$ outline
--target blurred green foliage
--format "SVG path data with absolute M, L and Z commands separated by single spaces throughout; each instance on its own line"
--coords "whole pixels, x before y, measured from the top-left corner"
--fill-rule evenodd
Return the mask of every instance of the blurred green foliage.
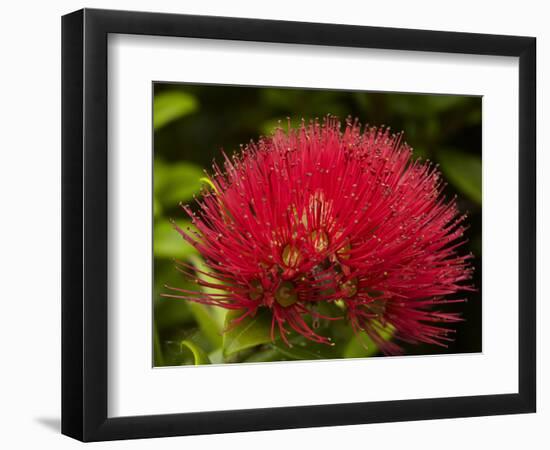
M 475 155 L 466 154 L 458 150 L 448 149 L 442 149 L 437 155 L 442 170 L 447 179 L 452 183 L 463 193 L 476 203 L 481 204 L 482 187 L 481 170 L 481 159 Z
M 358 117 L 363 124 L 390 125 L 394 131 L 405 130 L 405 140 L 414 148 L 415 157 L 432 160 L 439 164 L 447 182 L 446 195 L 457 195 L 459 210 L 469 213 L 468 246 L 475 256 L 476 276 L 474 282 L 478 290 L 464 307 L 463 314 L 467 321 L 457 326 L 457 341 L 447 349 L 426 345 L 406 346 L 406 354 L 431 354 L 481 351 L 481 188 L 481 97 L 297 89 L 194 85 L 155 83 L 154 88 L 154 190 L 152 203 L 154 214 L 154 365 L 158 366 L 365 357 L 379 354 L 376 345 L 364 334 L 356 336 L 344 321 L 320 321 L 318 332 L 333 339 L 334 346 L 312 343 L 295 334 L 290 335 L 291 347 L 271 337 L 271 319 L 268 311 L 261 311 L 231 328 L 231 319 L 241 314 L 184 300 L 162 297 L 167 292 L 166 285 L 197 291 L 197 285 L 175 269 L 174 258 L 183 261 L 199 270 L 205 269 L 202 257 L 173 229 L 172 220 L 183 230 L 192 226 L 179 205 L 191 202 L 208 179 L 203 170 L 210 170 L 213 158 L 220 160 L 220 150 L 234 151 L 242 144 L 261 135 L 269 135 L 279 123 L 297 125 L 301 122 L 331 114 L 344 118 L 348 116 Z M 332 316 L 340 312 L 336 304 L 324 305 Z M 387 338 L 393 333 L 388 329 Z
M 170 90 L 156 95 L 154 99 L 153 122 L 153 126 L 155 130 L 164 126 L 171 122 L 191 113 L 197 109 L 197 102 L 195 97 L 178 90 Z

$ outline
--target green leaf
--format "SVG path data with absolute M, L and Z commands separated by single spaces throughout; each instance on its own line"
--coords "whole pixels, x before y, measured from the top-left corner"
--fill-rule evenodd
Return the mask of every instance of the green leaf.
M 364 332 L 360 332 L 359 334 L 354 334 L 348 343 L 342 355 L 345 358 L 349 358 L 370 357 L 379 353 L 379 349 L 376 343 L 370 338 L 368 334 Z M 395 330 L 393 326 L 388 325 L 384 328 L 380 326 L 379 330 L 381 337 L 388 342 L 393 336 Z
M 376 355 L 379 351 L 378 347 L 366 333 L 362 332 L 361 331 L 360 335 L 355 335 L 351 338 L 346 347 L 343 354 L 343 358 L 351 358 L 368 357 Z
M 189 340 L 185 340 L 180 343 L 180 347 L 182 351 L 186 350 L 190 351 L 193 357 L 194 361 L 194 365 L 198 365 L 211 364 L 211 362 L 208 356 L 198 345 L 193 342 Z
M 224 333 L 223 338 L 224 355 L 229 355 L 254 346 L 271 342 L 271 327 L 272 319 L 270 311 L 266 309 L 257 310 L 256 316 L 244 318 L 238 325 L 234 326 Z M 225 327 L 231 327 L 233 320 L 242 316 L 243 311 L 228 311 L 226 315 L 225 322 Z
M 437 155 L 442 171 L 450 182 L 458 189 L 465 194 L 472 200 L 481 205 L 482 197 L 482 165 L 480 157 L 470 154 L 451 149 L 442 149 Z
M 157 130 L 171 122 L 194 112 L 198 108 L 198 103 L 195 97 L 189 94 L 179 91 L 165 91 L 155 95 L 154 100 L 153 123 L 154 129 Z
M 198 324 L 202 332 L 212 344 L 214 348 L 221 347 L 223 342 L 222 331 L 224 325 L 225 309 L 221 308 L 189 301 L 187 303 Z M 202 272 L 208 272 L 209 270 L 200 256 L 196 254 L 188 256 L 188 259 L 196 269 Z M 208 282 L 214 282 L 218 283 L 218 281 L 214 280 L 203 273 L 196 272 L 196 276 L 202 280 Z M 202 286 L 196 287 L 205 293 L 219 293 L 219 291 L 214 289 Z
M 196 194 L 200 192 L 202 185 L 201 177 L 204 178 L 204 171 L 198 166 L 188 162 L 166 163 L 157 158 L 154 163 L 154 188 L 156 197 L 161 204 L 168 209 L 177 207 L 180 202 L 187 202 Z
M 202 259 L 191 245 L 186 242 L 172 226 L 168 223 L 169 229 L 163 230 L 166 225 L 159 224 L 155 225 L 155 239 L 154 243 L 155 257 L 155 291 L 156 295 L 155 312 L 158 323 L 165 327 L 169 327 L 195 320 L 201 332 L 214 348 L 221 347 L 222 343 L 222 338 L 221 334 L 224 322 L 225 310 L 215 307 L 181 299 L 167 298 L 160 298 L 160 294 L 169 292 L 163 287 L 167 284 L 176 287 L 184 288 L 193 291 L 202 291 L 208 293 L 211 289 L 202 287 L 182 275 L 174 266 L 173 262 L 162 258 L 176 258 L 188 261 L 199 270 L 208 271 Z M 212 281 L 208 276 L 197 272 L 195 276 L 206 281 Z M 178 222 L 178 226 L 183 228 L 190 224 L 183 222 Z
M 155 223 L 154 230 L 154 255 L 158 258 L 172 258 L 187 259 L 192 255 L 196 254 L 196 250 L 181 236 L 171 223 L 166 220 Z M 177 225 L 183 230 L 185 230 L 193 225 L 188 221 L 176 221 Z
M 197 254 L 194 254 L 189 257 L 189 260 L 198 271 L 196 276 L 203 281 L 214 284 L 220 284 L 220 281 L 205 274 L 211 271 L 211 270 L 204 262 L 201 256 Z M 223 327 L 224 327 L 226 311 L 224 308 L 212 306 L 206 306 L 216 323 L 217 327 L 217 333 L 220 334 Z M 199 287 L 205 294 L 219 294 L 221 290 L 203 286 Z
M 223 349 L 220 347 L 209 353 L 208 356 L 211 362 L 211 364 L 222 364 L 224 363 L 223 356 Z
M 201 331 L 208 340 L 215 348 L 222 345 L 222 336 L 216 320 L 212 311 L 212 310 L 217 308 L 190 301 L 187 303 L 190 310 L 198 324 Z

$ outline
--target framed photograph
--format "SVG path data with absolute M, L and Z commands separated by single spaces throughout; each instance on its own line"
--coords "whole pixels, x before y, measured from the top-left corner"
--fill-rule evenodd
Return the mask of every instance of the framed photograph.
M 62 174 L 63 178 L 62 257 L 62 433 L 83 441 L 93 441 L 536 412 L 535 229 L 536 39 L 525 37 L 85 9 L 62 17 Z

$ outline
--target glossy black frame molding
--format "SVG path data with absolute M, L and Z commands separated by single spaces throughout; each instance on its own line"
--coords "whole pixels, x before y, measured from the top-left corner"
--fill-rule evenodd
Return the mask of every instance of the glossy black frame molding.
M 534 412 L 536 405 L 536 302 L 535 248 L 536 214 L 536 105 L 536 38 L 311 23 L 84 9 L 62 17 L 62 433 L 83 441 L 92 441 L 353 424 Z M 109 33 L 168 36 L 231 40 L 490 55 L 514 56 L 519 58 L 519 393 L 463 397 L 339 404 L 111 418 L 107 417 L 107 192 L 107 38 Z

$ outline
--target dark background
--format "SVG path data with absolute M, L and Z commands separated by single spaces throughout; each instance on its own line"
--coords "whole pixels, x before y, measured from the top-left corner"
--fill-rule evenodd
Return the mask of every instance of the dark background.
M 467 236 L 470 242 L 461 250 L 474 252 L 475 277 L 474 282 L 477 292 L 469 294 L 467 303 L 454 305 L 454 310 L 462 311 L 465 322 L 456 324 L 456 341 L 446 349 L 429 345 L 402 345 L 407 355 L 481 352 L 481 136 L 481 97 L 463 96 L 268 88 L 154 83 L 155 228 L 154 245 L 155 288 L 153 295 L 155 318 L 155 365 L 191 364 L 192 356 L 178 349 L 175 343 L 192 335 L 195 342 L 212 352 L 216 352 L 215 341 L 204 336 L 201 315 L 189 302 L 161 298 L 159 293 L 167 291 L 163 287 L 166 283 L 181 287 L 187 282 L 174 270 L 172 258 L 192 258 L 194 252 L 170 226 L 169 219 L 176 219 L 186 225 L 186 215 L 178 206 L 179 201 L 189 202 L 200 189 L 204 168 L 209 169 L 213 158 L 220 158 L 221 148 L 230 153 L 249 141 L 270 133 L 280 119 L 286 126 L 287 116 L 295 126 L 303 119 L 321 118 L 330 113 L 343 119 L 347 116 L 357 117 L 363 124 L 391 126 L 394 131 L 405 130 L 405 140 L 413 147 L 415 156 L 437 162 L 448 184 L 444 192 L 449 198 L 457 193 L 459 211 L 469 213 Z

